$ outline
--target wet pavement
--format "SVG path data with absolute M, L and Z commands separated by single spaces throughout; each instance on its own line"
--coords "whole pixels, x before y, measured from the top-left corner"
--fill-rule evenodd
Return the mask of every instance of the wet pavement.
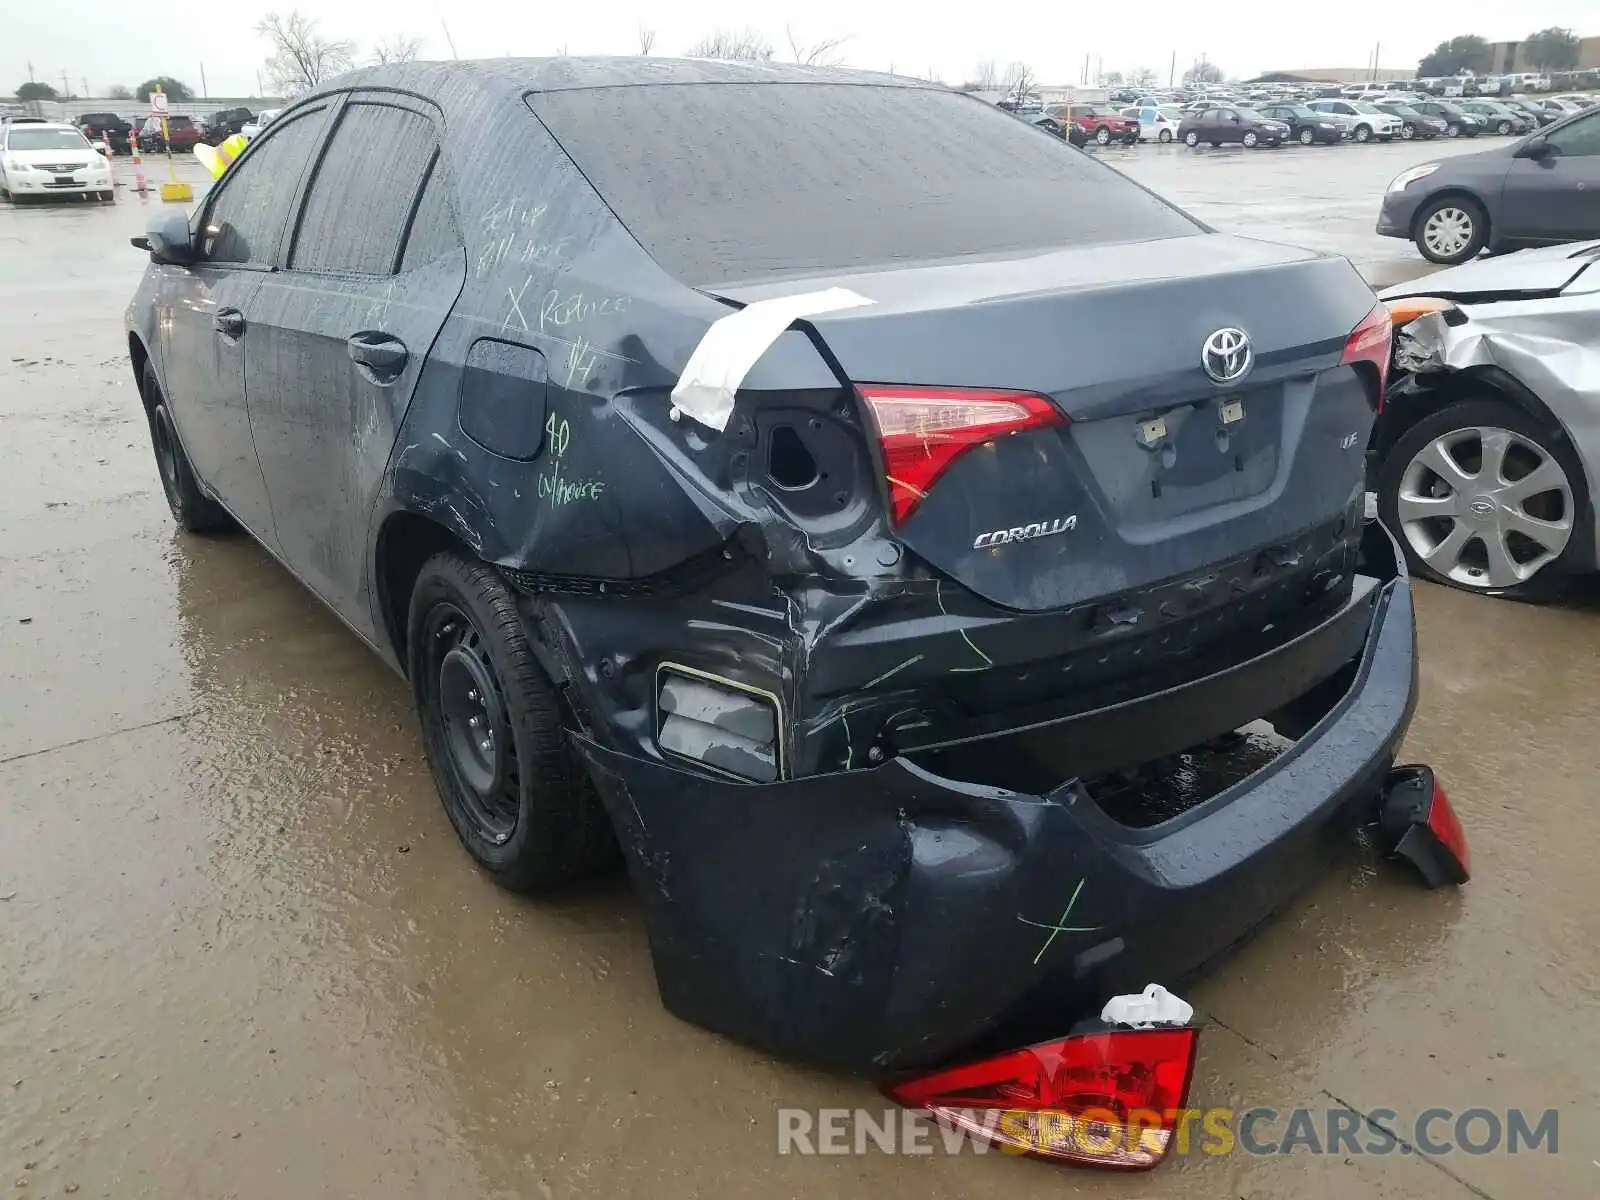
M 126 358 L 120 315 L 143 264 L 126 240 L 160 202 L 121 194 L 116 206 L 0 207 L 0 1039 L 0 1182 L 13 1196 L 172 1197 L 967 1196 L 1264 1197 L 1595 1195 L 1600 1189 L 1600 949 L 1593 938 L 1600 754 L 1592 723 L 1600 688 L 1600 604 L 1529 608 L 1419 587 L 1423 695 L 1406 754 L 1436 765 L 1471 837 L 1476 879 L 1461 892 L 1429 893 L 1353 850 L 1299 902 L 1189 993 L 1206 1023 L 1192 1105 L 1394 1109 L 1404 1120 L 1429 1107 L 1560 1110 L 1558 1154 L 1188 1155 L 1142 1177 L 1075 1171 L 1001 1157 L 779 1156 L 778 1108 L 884 1107 L 870 1087 L 774 1061 L 674 1020 L 658 1004 L 640 917 L 620 874 L 553 901 L 529 902 L 495 890 L 459 850 L 426 773 L 406 688 L 252 542 L 177 535 L 162 500 Z M 1347 249 L 1370 272 L 1420 269 L 1414 250 L 1369 236 L 1377 188 L 1427 152 L 1415 147 L 1296 149 L 1250 158 L 1145 147 L 1130 153 L 1131 172 L 1222 226 Z M 1293 195 L 1328 197 L 1329 220 L 1298 210 Z

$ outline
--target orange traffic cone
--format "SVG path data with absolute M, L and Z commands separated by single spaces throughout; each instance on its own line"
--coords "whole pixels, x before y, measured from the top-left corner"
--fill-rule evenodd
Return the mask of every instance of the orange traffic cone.
M 143 195 L 148 191 L 148 184 L 143 167 L 139 144 L 136 133 L 131 145 L 132 155 L 132 163 L 135 173 L 134 190 Z

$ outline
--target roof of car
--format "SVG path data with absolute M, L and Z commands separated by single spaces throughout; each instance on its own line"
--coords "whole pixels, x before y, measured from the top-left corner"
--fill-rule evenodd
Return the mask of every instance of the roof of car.
M 72 123 L 62 122 L 26 120 L 22 121 L 8 122 L 12 124 L 27 124 L 31 129 L 61 130 L 76 133 L 80 132 Z
M 646 85 L 752 83 L 843 83 L 930 89 L 943 87 L 924 80 L 844 68 L 816 67 L 774 62 L 750 62 L 679 58 L 597 57 L 512 58 L 412 63 L 370 67 L 331 79 L 323 90 L 335 91 L 352 86 L 439 84 L 477 80 L 485 84 L 525 91 L 554 91 Z

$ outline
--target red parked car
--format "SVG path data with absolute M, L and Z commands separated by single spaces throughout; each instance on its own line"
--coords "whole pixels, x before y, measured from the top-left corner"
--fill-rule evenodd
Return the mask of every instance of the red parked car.
M 205 129 L 202 123 L 188 116 L 175 115 L 168 118 L 167 122 L 171 148 L 174 153 L 185 153 L 204 140 Z M 151 117 L 146 119 L 138 138 L 141 151 L 148 153 L 160 152 L 166 148 L 162 139 L 160 118 Z
M 1114 108 L 1101 104 L 1059 104 L 1045 109 L 1048 115 L 1059 120 L 1071 120 L 1090 138 L 1102 146 L 1117 140 L 1126 144 L 1136 144 L 1139 138 L 1140 126 L 1138 121 L 1124 116 Z

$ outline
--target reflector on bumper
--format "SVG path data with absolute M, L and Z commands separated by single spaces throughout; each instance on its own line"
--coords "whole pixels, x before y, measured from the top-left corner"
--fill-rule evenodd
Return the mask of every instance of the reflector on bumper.
M 657 741 L 662 751 L 756 782 L 774 782 L 779 776 L 777 698 L 743 685 L 675 666 L 663 666 L 658 673 Z

